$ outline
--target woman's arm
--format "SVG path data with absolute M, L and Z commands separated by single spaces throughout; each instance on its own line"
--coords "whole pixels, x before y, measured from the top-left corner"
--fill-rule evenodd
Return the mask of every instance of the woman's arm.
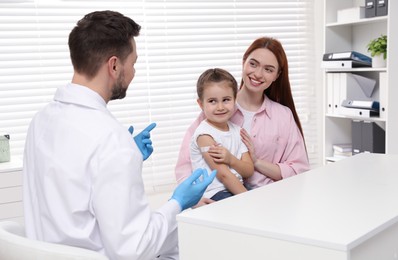
M 259 172 L 275 181 L 280 180 L 282 179 L 282 175 L 281 170 L 278 164 L 271 163 L 264 160 L 262 160 L 258 159 L 256 155 L 254 146 L 252 141 L 249 135 L 246 130 L 242 128 L 241 131 L 241 136 L 242 140 L 245 144 L 247 147 L 249 151 L 249 153 L 254 164 L 254 168 Z
M 205 117 L 203 113 L 202 112 L 186 131 L 185 135 L 180 148 L 179 154 L 175 168 L 175 175 L 176 177 L 177 183 L 181 183 L 184 180 L 189 176 L 190 176 L 193 170 L 192 168 L 190 156 L 190 142 L 194 132 L 199 125 L 201 121 L 203 121 Z

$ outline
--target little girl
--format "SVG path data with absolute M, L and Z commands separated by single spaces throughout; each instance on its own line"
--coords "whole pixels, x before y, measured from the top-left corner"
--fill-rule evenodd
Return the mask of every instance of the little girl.
M 209 69 L 202 73 L 197 82 L 197 93 L 198 97 L 197 101 L 206 118 L 201 123 L 196 130 L 192 138 L 190 146 L 190 155 L 193 168 L 205 168 L 210 171 L 216 169 L 217 175 L 213 183 L 209 185 L 204 195 L 204 197 L 217 201 L 244 192 L 249 189 L 243 185 L 243 179 L 252 176 L 254 172 L 254 168 L 253 163 L 247 148 L 240 138 L 240 127 L 229 121 L 235 111 L 235 103 L 237 92 L 237 82 L 231 74 L 223 69 L 216 68 L 214 69 Z

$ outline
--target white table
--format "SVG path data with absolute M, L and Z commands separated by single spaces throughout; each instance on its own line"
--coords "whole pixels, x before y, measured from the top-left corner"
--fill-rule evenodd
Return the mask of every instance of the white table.
M 177 216 L 179 231 L 180 260 L 243 259 L 275 259 L 282 260 L 289 259 L 344 260 L 348 259 L 353 260 L 398 259 L 398 155 L 370 154 L 360 154 L 310 171 L 198 209 L 186 211 Z

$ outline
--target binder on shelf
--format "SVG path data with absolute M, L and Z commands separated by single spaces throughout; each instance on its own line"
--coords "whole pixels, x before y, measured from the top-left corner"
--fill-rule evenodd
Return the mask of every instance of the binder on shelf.
M 373 94 L 376 87 L 376 80 L 374 79 L 351 73 L 331 72 L 327 74 L 327 105 L 326 109 L 329 114 L 334 114 L 357 117 L 371 117 L 378 116 L 380 111 L 379 106 L 379 101 L 375 100 L 378 96 Z
M 343 115 L 353 117 L 369 118 L 374 117 L 378 117 L 379 115 L 379 111 L 371 110 L 367 109 L 349 108 L 343 107 L 338 111 L 340 111 L 340 115 Z
M 384 16 L 388 14 L 388 0 L 376 0 L 376 16 Z
M 385 130 L 380 127 L 379 125 L 374 122 L 370 122 L 364 121 L 362 123 L 362 148 L 363 152 L 378 153 L 385 153 Z
M 340 73 L 340 92 L 345 92 L 340 94 L 340 104 L 339 102 L 340 109 L 338 110 L 339 114 L 347 116 L 360 117 L 364 117 L 366 118 L 379 116 L 379 109 L 369 109 L 369 104 L 372 106 L 377 107 L 378 102 L 373 99 L 372 97 L 376 84 L 376 80 L 359 75 L 351 73 Z M 343 100 L 353 100 L 357 101 L 353 104 L 349 104 Z
M 333 94 L 334 90 L 333 78 L 335 73 L 327 73 L 327 94 L 327 106 L 326 110 L 328 114 L 333 114 L 334 112 Z
M 352 120 L 351 127 L 352 145 L 352 153 L 353 155 L 361 153 L 363 151 L 362 148 L 362 121 L 356 120 Z
M 377 111 L 379 111 L 379 102 L 377 101 L 366 101 L 352 100 L 344 99 L 341 105 L 344 107 L 350 108 L 367 109 Z
M 365 18 L 369 18 L 377 16 L 376 15 L 376 0 L 365 0 Z
M 334 83 L 333 90 L 333 113 L 336 114 L 340 114 L 341 107 L 341 103 L 342 99 L 346 99 L 347 97 L 347 91 L 346 84 L 342 84 L 342 80 L 343 74 L 339 73 L 333 73 L 333 85 Z
M 387 81 L 387 72 L 380 72 L 379 75 L 379 90 L 380 112 L 380 118 L 387 118 L 388 109 L 387 105 L 388 101 L 388 93 L 387 88 L 388 90 Z
M 385 153 L 385 130 L 375 122 L 362 121 L 358 120 L 353 120 L 352 123 L 352 154 L 354 155 L 362 152 L 379 153 Z
M 342 112 L 345 108 L 341 106 L 343 100 L 348 98 L 349 97 L 351 98 L 351 95 L 349 96 L 349 86 L 351 85 L 350 80 L 351 82 L 351 73 L 335 73 L 336 78 L 334 84 L 336 84 L 335 89 L 336 87 L 335 93 L 337 94 L 338 91 L 338 96 L 335 97 L 335 102 L 334 100 L 335 106 L 335 113 L 339 114 L 343 114 Z
M 329 53 L 325 53 L 323 56 L 323 61 L 345 60 L 353 60 L 366 62 L 370 63 L 372 62 L 372 58 L 368 56 L 358 52 L 354 51 L 349 51 L 347 52 L 343 52 Z
M 329 69 L 348 69 L 353 68 L 368 67 L 372 67 L 372 63 L 371 62 L 352 60 L 328 60 L 326 61 L 322 61 L 321 66 L 322 68 Z

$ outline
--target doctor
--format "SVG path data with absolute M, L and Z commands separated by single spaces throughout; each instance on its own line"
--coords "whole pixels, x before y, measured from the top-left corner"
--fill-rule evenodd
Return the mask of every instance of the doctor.
M 112 259 L 178 259 L 176 214 L 196 204 L 202 196 L 206 188 L 216 176 L 214 171 L 210 175 L 204 170 L 198 169 L 184 182 L 177 187 L 170 200 L 155 212 L 151 211 L 146 198 L 141 174 L 143 159 L 148 158 L 153 151 L 150 138 L 150 131 L 155 127 L 153 123 L 142 132 L 134 137 L 114 118 L 107 108 L 107 103 L 111 100 L 124 98 L 128 87 L 134 76 L 137 57 L 136 44 L 134 38 L 139 35 L 140 26 L 130 19 L 117 12 L 107 11 L 89 13 L 79 21 L 69 36 L 69 45 L 74 74 L 71 83 L 59 88 L 55 94 L 54 100 L 38 113 L 33 118 L 27 134 L 23 170 L 25 219 L 27 237 L 34 239 L 86 248 L 100 252 Z

